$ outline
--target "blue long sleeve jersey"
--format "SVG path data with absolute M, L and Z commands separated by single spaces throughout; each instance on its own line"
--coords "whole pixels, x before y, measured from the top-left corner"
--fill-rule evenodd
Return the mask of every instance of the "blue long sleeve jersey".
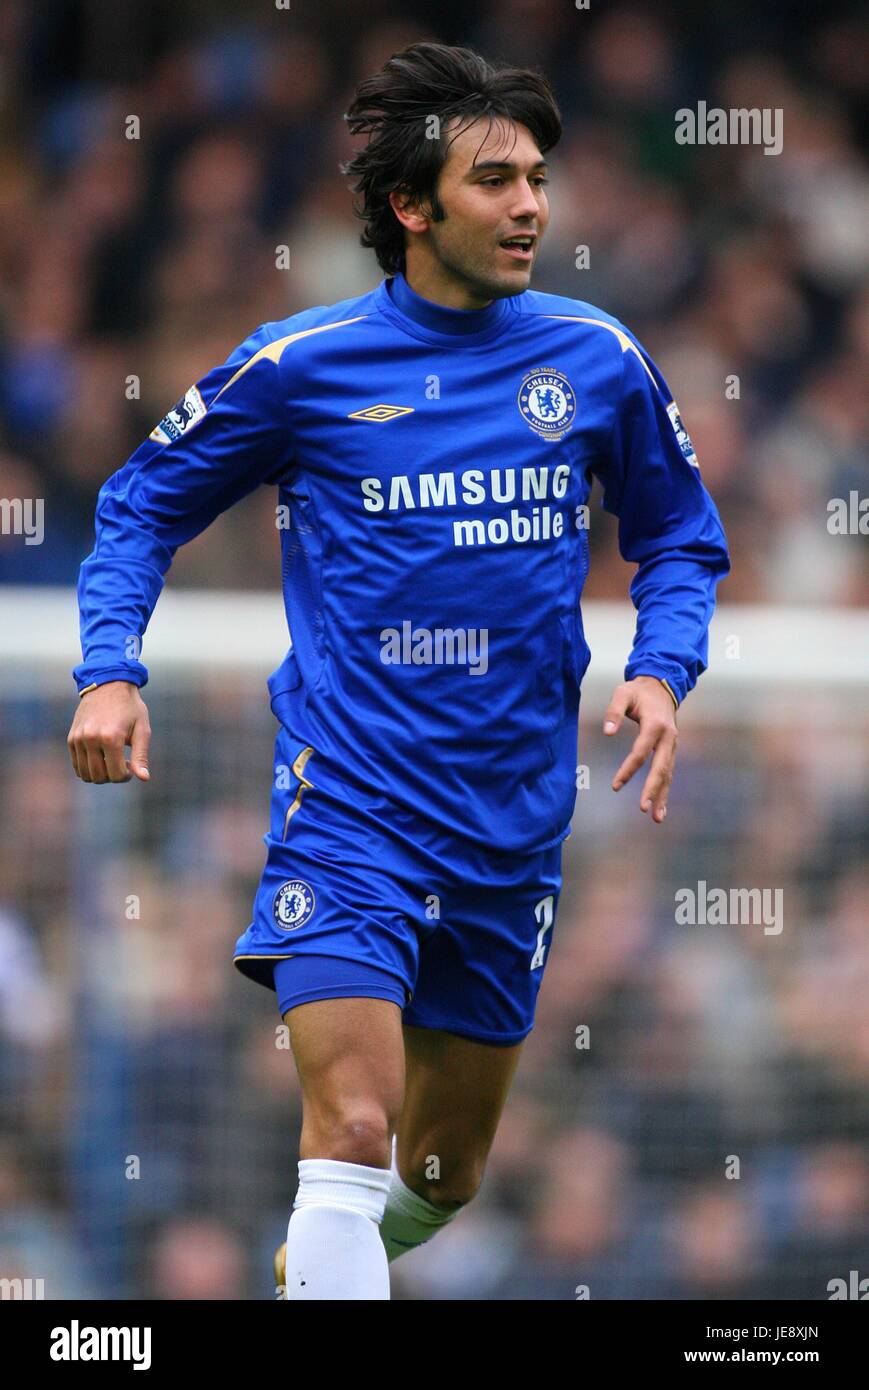
M 263 325 L 189 391 L 98 494 L 95 549 L 82 565 L 78 586 L 83 660 L 73 672 L 79 691 L 117 678 L 145 685 L 140 644 L 176 549 L 262 483 L 274 484 L 290 651 L 268 683 L 274 715 L 319 756 L 308 765 L 313 784 L 348 781 L 374 790 L 470 840 L 517 853 L 532 853 L 566 836 L 574 808 L 579 689 L 589 658 L 578 604 L 588 567 L 587 501 L 594 474 L 602 481 L 605 507 L 618 516 L 620 553 L 638 567 L 630 589 L 639 620 L 625 675 L 660 677 L 679 703 L 704 669 L 716 583 L 729 569 L 724 534 L 675 404 L 661 375 L 623 324 L 585 302 L 528 290 L 475 312 L 450 309 L 422 299 L 399 274 L 363 296 Z

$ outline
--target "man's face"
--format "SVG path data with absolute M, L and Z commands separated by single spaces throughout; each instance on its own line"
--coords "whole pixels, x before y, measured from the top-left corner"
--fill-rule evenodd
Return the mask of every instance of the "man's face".
M 447 275 L 463 283 L 473 298 L 482 302 L 523 292 L 529 285 L 539 243 L 549 222 L 545 161 L 528 128 L 499 120 L 480 119 L 452 138 L 452 143 L 438 183 L 438 196 L 445 215 L 444 221 L 428 223 L 427 239 L 433 256 Z M 516 244 L 516 237 L 527 238 L 521 247 Z

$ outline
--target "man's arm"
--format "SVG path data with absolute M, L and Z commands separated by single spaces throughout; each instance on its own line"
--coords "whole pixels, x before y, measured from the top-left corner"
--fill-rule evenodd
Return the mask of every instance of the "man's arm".
M 292 463 L 286 391 L 281 369 L 281 342 L 274 341 L 266 324 L 241 345 L 227 361 L 189 389 L 126 463 L 100 490 L 96 513 L 96 546 L 81 568 L 78 590 L 83 661 L 72 671 L 81 699 L 67 740 L 75 773 L 85 781 L 127 781 L 133 773 L 146 781 L 149 728 L 146 708 L 136 688 L 145 684 L 149 674 L 140 659 L 142 640 L 176 549 L 202 532 L 215 518 L 263 482 L 277 480 Z M 132 745 L 132 765 L 123 757 L 124 744 Z
M 675 759 L 676 739 L 675 711 L 707 665 L 709 624 L 714 609 L 716 585 L 730 571 L 727 545 L 717 510 L 702 481 L 692 445 L 664 379 L 628 334 L 622 357 L 621 385 L 608 452 L 595 470 L 604 485 L 604 506 L 619 517 L 619 547 L 623 558 L 639 566 L 629 589 L 638 614 L 635 640 L 625 671 L 625 685 L 618 686 L 605 716 L 604 730 L 609 736 L 617 732 L 626 714 L 640 725 L 632 750 L 614 777 L 613 788 L 618 791 L 653 753 L 640 804 L 658 823 L 664 819 Z

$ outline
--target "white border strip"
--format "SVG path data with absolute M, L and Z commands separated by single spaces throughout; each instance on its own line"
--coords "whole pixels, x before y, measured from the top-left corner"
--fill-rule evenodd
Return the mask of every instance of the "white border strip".
M 724 605 L 717 610 L 710 634 L 709 670 L 702 678 L 697 693 L 733 694 L 759 688 L 787 695 L 803 688 L 865 694 L 869 681 L 869 611 L 858 609 Z M 210 671 L 266 676 L 279 665 L 289 644 L 280 592 L 169 590 L 162 594 L 144 643 L 143 657 L 156 684 L 162 675 L 192 681 Z M 60 679 L 74 695 L 70 670 L 80 659 L 76 594 L 71 588 L 35 587 L 0 587 L 0 688 L 28 673 L 41 681 Z M 583 620 L 593 659 L 582 689 L 591 691 L 620 682 L 633 637 L 635 615 L 630 603 L 590 602 L 583 605 Z

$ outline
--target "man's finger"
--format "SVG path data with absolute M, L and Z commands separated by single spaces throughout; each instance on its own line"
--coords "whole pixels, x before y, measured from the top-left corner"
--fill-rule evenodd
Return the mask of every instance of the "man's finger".
M 67 740 L 67 744 L 73 769 L 76 777 L 80 776 L 78 763 L 76 743 L 74 738 L 70 735 Z
M 124 755 L 125 741 L 125 734 L 118 730 L 103 736 L 101 746 L 109 782 L 122 783 L 130 780 L 131 774 Z
M 659 730 L 641 729 L 636 738 L 630 752 L 615 775 L 612 785 L 614 790 L 619 790 L 635 773 L 643 764 L 655 746 L 660 735 Z
M 131 739 L 131 756 L 130 765 L 133 773 L 141 780 L 146 781 L 150 779 L 149 763 L 148 759 L 151 731 L 149 723 L 145 720 L 140 718 L 134 723 Z
M 85 751 L 89 775 L 88 780 L 94 784 L 104 784 L 109 780 L 107 775 L 106 768 L 101 746 L 96 740 L 89 738 L 85 740 Z
M 83 782 L 90 783 L 91 781 L 87 749 L 80 739 L 76 744 L 76 759 L 78 776 Z
M 658 743 L 641 796 L 640 802 L 641 810 L 647 813 L 651 809 L 654 821 L 660 822 L 665 818 L 669 791 L 673 776 L 676 743 L 675 734 L 665 734 Z

